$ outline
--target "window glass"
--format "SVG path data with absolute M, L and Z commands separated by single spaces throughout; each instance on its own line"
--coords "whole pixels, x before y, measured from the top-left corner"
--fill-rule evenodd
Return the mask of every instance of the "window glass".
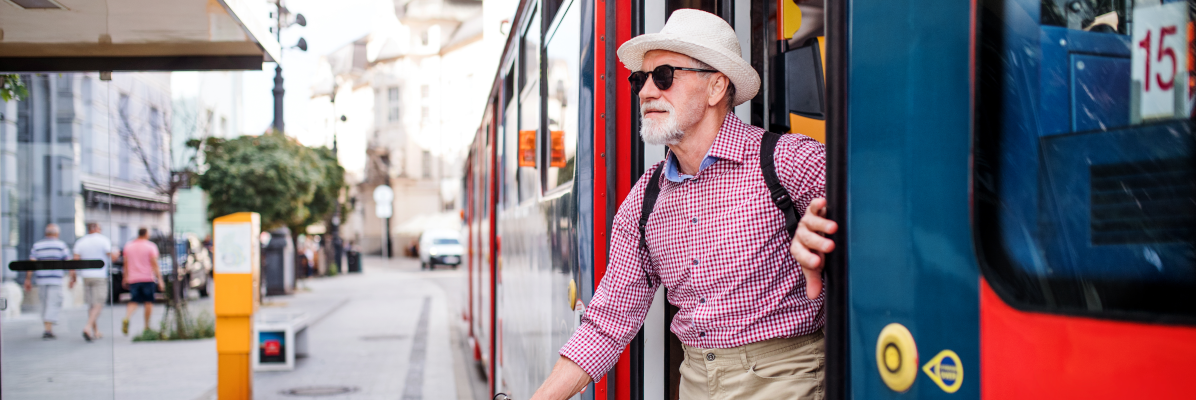
M 539 10 L 535 10 L 528 25 L 521 45 L 522 63 L 521 92 L 537 86 L 540 76 L 541 24 L 541 14 Z
M 504 195 L 503 199 L 506 204 L 501 207 L 510 207 L 518 203 L 518 183 L 517 173 L 518 169 L 517 165 L 518 153 L 517 149 L 518 145 L 518 103 L 514 100 L 507 103 L 503 120 L 504 138 L 503 140 L 504 146 L 502 178 Z
M 695 9 L 716 13 L 716 0 L 666 0 L 666 14 L 668 17 L 675 11 L 681 9 Z
M 388 122 L 392 123 L 399 122 L 400 116 L 400 94 L 399 87 L 388 87 L 388 118 L 387 116 Z
M 519 90 L 519 127 L 516 132 L 517 136 L 517 181 L 519 202 L 532 198 L 539 192 L 540 178 L 537 156 L 538 152 L 538 134 L 541 130 L 541 97 L 539 92 L 540 74 L 540 23 L 530 23 L 521 45 L 522 61 L 524 65 L 521 72 L 521 80 L 525 83 Z M 540 12 L 535 11 L 530 21 L 540 21 Z
M 548 139 L 545 143 L 547 151 L 546 161 L 547 169 L 545 187 L 552 188 L 572 182 L 575 172 L 575 160 L 579 129 L 578 93 L 580 70 L 580 20 L 579 7 L 572 4 L 565 13 L 564 17 L 547 45 L 547 94 L 546 103 Z
M 1005 300 L 1030 308 L 1119 318 L 1195 320 L 1195 149 L 1194 30 L 1194 2 L 1124 1 L 988 0 L 982 9 L 980 35 L 976 183 L 976 220 L 985 275 Z M 1033 30 L 1025 21 L 1042 21 Z

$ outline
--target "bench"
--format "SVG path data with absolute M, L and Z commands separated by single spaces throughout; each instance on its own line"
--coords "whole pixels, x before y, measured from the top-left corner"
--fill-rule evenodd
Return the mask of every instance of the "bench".
M 307 337 L 306 330 L 310 322 L 307 313 L 265 312 L 261 312 L 255 316 L 253 334 L 252 365 L 253 371 L 289 371 L 294 369 L 296 357 L 307 356 Z

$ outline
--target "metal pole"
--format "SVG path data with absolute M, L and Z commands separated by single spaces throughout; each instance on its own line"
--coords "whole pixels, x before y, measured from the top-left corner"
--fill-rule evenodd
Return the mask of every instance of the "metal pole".
M 340 236 L 341 208 L 341 189 L 340 187 L 335 198 L 335 208 L 331 223 L 332 235 L 332 242 L 334 246 L 334 257 L 340 268 L 343 255 L 343 244 Z M 338 161 L 336 127 L 338 121 L 337 117 L 336 104 L 337 84 L 335 83 L 331 96 L 331 103 L 334 113 L 334 117 L 332 121 L 333 133 L 333 143 L 332 150 L 336 164 Z
M 275 75 L 274 81 L 275 85 L 272 91 L 274 98 L 274 121 L 273 125 L 274 129 L 282 132 L 284 131 L 283 108 L 283 99 L 284 91 L 280 60 L 276 60 Z M 280 43 L 280 56 L 282 59 L 283 49 L 281 40 L 282 20 L 283 9 L 279 0 L 275 0 L 275 4 L 277 8 L 276 14 L 277 24 L 275 32 L 277 37 L 277 43 Z
M 281 73 L 282 70 L 278 63 L 275 69 L 276 74 L 274 80 L 275 85 L 272 91 L 274 98 L 274 121 L 273 125 L 274 129 L 283 132 L 284 130 L 283 107 L 284 91 L 282 74 Z

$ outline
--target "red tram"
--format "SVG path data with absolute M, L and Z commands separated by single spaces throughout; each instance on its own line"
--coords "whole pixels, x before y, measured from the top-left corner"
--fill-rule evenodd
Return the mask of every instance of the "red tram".
M 763 91 L 733 112 L 743 120 L 771 131 L 806 134 L 827 144 L 830 215 L 844 224 L 828 262 L 826 386 L 829 398 L 1024 398 L 1031 397 L 1164 398 L 1193 397 L 1195 389 L 1195 1 L 1160 0 L 931 0 L 923 2 L 750 0 L 523 0 L 519 5 L 481 123 L 465 165 L 463 206 L 467 252 L 469 344 L 489 379 L 489 390 L 527 399 L 549 373 L 605 272 L 609 229 L 614 213 L 640 175 L 664 158 L 665 148 L 643 144 L 638 136 L 638 102 L 614 53 L 621 43 L 644 32 L 657 32 L 674 9 L 699 8 L 725 18 L 738 34 L 744 56 L 762 75 Z M 660 288 L 642 329 L 608 375 L 579 396 L 586 399 L 677 399 L 680 346 L 667 328 L 674 313 Z M 891 371 L 889 358 L 901 360 L 906 367 Z M 883 355 L 883 342 L 903 350 Z

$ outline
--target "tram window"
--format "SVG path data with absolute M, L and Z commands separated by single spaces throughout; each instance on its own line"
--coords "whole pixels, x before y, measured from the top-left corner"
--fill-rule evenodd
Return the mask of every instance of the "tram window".
M 532 22 L 528 24 L 521 45 L 521 63 L 522 73 L 520 77 L 520 87 L 519 89 L 522 93 L 532 87 L 536 87 L 540 80 L 540 76 L 541 26 L 540 22 Z M 541 15 L 540 10 L 535 10 L 529 21 L 541 21 Z
M 717 2 L 716 0 L 666 0 L 666 15 L 669 16 L 675 11 L 681 9 L 695 9 L 707 11 L 716 14 Z
M 1031 0 L 986 0 L 982 9 L 978 79 L 975 187 L 976 232 L 984 275 L 1002 298 L 1019 308 L 1111 318 L 1195 323 L 1195 177 L 1196 159 L 1194 65 L 1194 2 L 1136 1 L 1136 5 L 1120 1 L 1083 0 L 1086 10 L 1116 10 L 1120 23 L 1112 30 L 1083 29 L 1085 21 L 1063 20 L 1052 7 L 1065 2 L 1042 0 L 1040 8 Z M 1043 21 L 1033 30 L 1024 21 Z
M 1041 0 L 1041 24 L 1064 27 L 1071 29 L 1096 32 L 1128 34 L 1125 23 L 1131 9 L 1133 0 Z
M 506 110 L 503 126 L 504 134 L 503 147 L 504 145 L 503 162 L 503 170 L 500 178 L 503 185 L 503 201 L 502 208 L 509 208 L 518 203 L 517 176 L 517 104 L 515 101 L 510 103 Z
M 547 46 L 547 96 L 546 100 L 548 139 L 545 143 L 547 172 L 544 187 L 551 189 L 573 182 L 575 171 L 576 150 L 579 131 L 578 93 L 580 70 L 580 15 L 578 6 L 572 3 L 565 12 L 562 20 L 552 35 Z
M 536 90 L 531 90 L 523 94 L 520 103 L 520 120 L 519 124 L 517 157 L 518 165 L 517 179 L 518 191 L 518 201 L 522 202 L 535 196 L 538 192 L 540 178 L 538 160 L 538 134 L 540 130 L 540 96 Z
M 538 135 L 541 130 L 541 97 L 539 92 L 540 74 L 540 56 L 541 50 L 540 31 L 541 23 L 529 23 L 521 41 L 520 54 L 521 69 L 519 79 L 522 83 L 518 90 L 518 117 L 516 135 L 516 154 L 517 166 L 516 179 L 518 203 L 533 198 L 537 195 L 541 176 L 538 163 Z M 531 16 L 530 21 L 540 21 L 540 10 L 535 10 Z

